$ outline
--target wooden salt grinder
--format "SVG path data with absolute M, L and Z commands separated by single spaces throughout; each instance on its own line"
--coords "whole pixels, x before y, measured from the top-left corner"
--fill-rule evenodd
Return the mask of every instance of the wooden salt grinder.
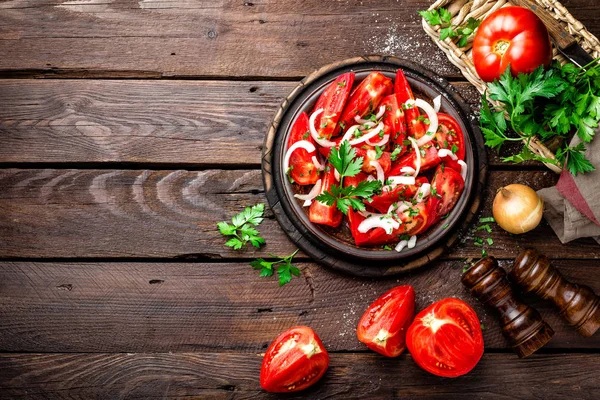
M 555 332 L 542 318 L 538 311 L 518 301 L 514 296 L 504 270 L 498 264 L 495 258 L 487 257 L 479 261 L 465 272 L 462 278 L 462 283 L 470 290 L 472 294 L 485 304 L 496 308 L 500 314 L 503 335 L 505 336 L 512 348 L 521 359 L 532 354 L 547 343 Z
M 545 299 L 552 301 L 564 319 L 584 337 L 592 336 L 600 327 L 600 298 L 587 286 L 574 284 L 566 280 L 555 267 L 551 266 L 548 258 L 533 249 L 526 249 L 515 259 L 514 267 L 510 275 L 511 280 L 517 284 L 526 292 L 532 292 Z

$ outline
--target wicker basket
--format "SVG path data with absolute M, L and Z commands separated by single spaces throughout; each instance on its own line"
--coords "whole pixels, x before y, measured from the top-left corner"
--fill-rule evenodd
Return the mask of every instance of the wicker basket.
M 471 36 L 468 43 L 465 47 L 459 47 L 450 37 L 440 42 L 439 37 L 440 26 L 430 26 L 424 19 L 422 23 L 426 32 L 447 56 L 450 61 L 459 68 L 464 76 L 482 93 L 486 90 L 486 83 L 479 78 L 474 68 L 471 51 L 473 37 Z M 583 24 L 574 18 L 560 2 L 551 0 L 533 0 L 539 5 L 543 7 L 562 25 L 564 29 L 572 35 L 583 48 L 595 58 L 600 57 L 600 41 L 587 30 Z M 428 9 L 446 8 L 452 15 L 452 25 L 462 25 L 471 17 L 482 20 L 495 10 L 511 4 L 506 0 L 438 0 Z M 555 159 L 554 153 L 549 149 L 536 137 L 528 141 L 530 149 L 535 153 L 546 158 Z M 560 167 L 553 164 L 545 163 L 547 167 L 558 173 L 562 171 Z M 563 63 L 567 61 L 553 48 L 554 58 Z

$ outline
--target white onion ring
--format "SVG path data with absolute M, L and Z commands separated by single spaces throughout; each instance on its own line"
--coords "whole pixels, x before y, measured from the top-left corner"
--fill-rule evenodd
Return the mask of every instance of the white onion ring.
M 436 113 L 439 112 L 439 111 L 441 107 L 441 95 L 439 95 L 433 99 L 433 108 Z
M 401 202 L 394 203 L 390 206 L 388 210 L 388 214 L 389 214 L 394 211 L 398 214 L 402 213 L 409 209 L 411 205 L 411 204 L 405 201 L 399 201 Z
M 332 166 L 330 167 L 333 168 L 334 168 L 334 176 L 336 180 L 336 181 L 340 181 L 340 175 L 338 171 Z
M 377 123 L 370 120 L 366 120 L 362 119 L 357 116 L 356 115 L 355 120 L 358 124 L 361 124 L 358 126 L 363 126 L 367 128 L 371 128 L 377 124 Z
M 403 248 L 407 246 L 408 242 L 409 241 L 403 240 L 396 245 L 395 249 L 397 252 L 401 252 L 403 249 Z
M 311 205 L 312 204 L 312 200 L 320 194 L 322 181 L 320 178 L 315 184 L 309 193 L 305 195 L 299 194 L 294 194 L 294 197 L 304 201 L 303 207 L 306 207 Z
M 418 190 L 414 197 L 414 198 L 418 203 L 423 202 L 426 197 L 430 195 L 431 191 L 431 185 L 428 183 L 424 183 Z
M 346 130 L 346 132 L 340 141 L 340 144 L 344 142 L 345 141 L 349 141 L 353 136 L 356 130 L 359 130 L 360 132 L 360 125 L 354 125 L 352 126 Z
M 431 105 L 425 101 L 421 99 L 408 99 L 405 104 L 412 105 L 422 109 L 426 113 L 428 118 L 430 122 L 428 130 L 423 137 L 419 138 L 417 142 L 419 147 L 424 145 L 431 141 L 434 135 L 437 131 L 439 124 L 436 112 Z
M 356 139 L 348 141 L 350 145 L 355 145 L 361 143 L 370 139 L 378 135 L 381 130 L 382 132 L 383 128 L 383 124 L 381 121 L 376 127 L 371 129 L 367 131 L 360 137 Z
M 458 160 L 458 163 L 461 167 L 461 177 L 462 177 L 464 182 L 466 182 L 467 173 L 468 169 L 467 164 L 462 160 Z
M 375 119 L 378 120 L 383 116 L 386 110 L 386 106 L 385 105 L 381 105 L 379 108 L 378 112 L 375 116 Z
M 391 234 L 394 229 L 399 229 L 400 223 L 392 218 L 386 214 L 373 214 L 372 216 L 367 218 L 361 222 L 357 229 L 361 233 L 365 233 L 374 228 L 380 227 L 384 229 L 387 234 Z
M 375 125 L 373 121 L 361 118 L 358 114 L 354 118 L 354 120 L 358 123 L 362 125 L 373 123 L 373 127 Z M 379 120 L 384 114 L 386 110 L 386 106 L 385 105 L 381 105 L 376 115 L 375 116 L 375 120 Z
M 415 178 L 414 176 L 389 176 L 387 180 L 391 182 L 390 187 L 391 185 L 395 186 L 400 184 L 407 185 L 413 185 L 416 183 Z
M 417 241 L 417 237 L 418 236 L 414 235 L 410 237 L 407 244 L 407 248 L 411 249 L 415 247 Z
M 458 158 L 451 150 L 447 149 L 439 149 L 437 155 L 439 156 L 437 157 L 443 158 L 447 156 L 448 156 L 453 160 L 457 160 Z
M 415 173 L 415 169 L 409 166 L 406 166 L 401 168 L 400 172 L 403 173 L 410 174 L 408 175 L 414 176 Z
M 289 147 L 286 153 L 284 158 L 283 167 L 284 173 L 288 173 L 287 172 L 289 168 L 289 164 L 290 158 L 292 153 L 299 148 L 303 148 L 309 153 L 315 152 L 316 150 L 315 146 L 310 142 L 306 140 L 300 140 Z
M 369 181 L 369 182 L 377 180 L 377 179 L 372 176 L 373 175 L 368 175 L 367 177 L 367 181 Z
M 317 143 L 322 147 L 332 147 L 336 145 L 336 143 L 325 139 L 319 138 L 318 132 L 316 130 L 315 126 L 315 121 L 316 117 L 324 111 L 322 108 L 317 110 L 310 116 L 309 121 L 309 129 L 312 137 L 315 141 Z
M 369 140 L 366 141 L 367 144 L 371 146 L 383 146 L 388 143 L 390 135 L 389 134 L 385 134 L 382 139 L 378 142 L 377 143 L 373 143 Z
M 315 155 L 316 156 L 312 156 L 312 161 L 315 166 L 317 170 L 322 171 L 325 169 L 325 165 L 320 163 L 317 156 Z
M 417 142 L 414 138 L 410 137 L 408 138 L 411 142 L 413 148 L 416 153 L 416 161 L 414 177 L 417 177 L 420 171 L 421 163 L 421 156 L 419 147 Z
M 371 161 L 370 162 L 370 166 L 375 167 L 375 168 L 377 172 L 377 180 L 379 180 L 382 184 L 383 185 L 385 181 L 385 178 L 383 169 L 381 165 L 378 161 L 373 160 Z

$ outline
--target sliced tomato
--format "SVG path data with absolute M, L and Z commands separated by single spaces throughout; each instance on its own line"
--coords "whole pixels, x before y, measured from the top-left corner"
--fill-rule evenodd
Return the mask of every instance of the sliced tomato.
M 417 107 L 404 105 L 408 99 L 415 99 L 411 88 L 402 70 L 398 69 L 395 80 L 394 86 L 394 90 L 399 102 L 403 104 L 405 109 L 405 119 L 407 126 L 408 133 L 413 137 L 418 138 L 422 137 L 426 132 L 425 124 L 420 117 L 420 113 Z
M 320 171 L 317 169 L 312 161 L 312 156 L 317 155 L 316 150 L 310 153 L 302 147 L 293 152 L 290 156 L 289 168 L 287 172 L 288 176 L 296 183 L 300 185 L 310 185 L 315 183 L 319 179 Z M 304 112 L 299 115 L 292 128 L 288 141 L 288 148 L 295 143 L 302 140 L 306 140 L 316 146 L 314 141 L 309 132 L 309 119 L 306 113 Z
M 453 160 L 449 157 L 446 157 L 442 160 L 446 166 L 461 172 L 461 166 L 457 163 L 459 159 L 464 161 L 465 157 L 465 142 L 464 135 L 458 122 L 450 115 L 442 113 L 437 113 L 439 126 L 433 140 L 438 148 L 443 149 L 449 149 L 457 156 L 457 160 Z
M 309 212 L 309 220 L 314 223 L 336 227 L 340 225 L 343 215 L 337 208 L 335 204 L 331 206 L 326 205 L 316 200 L 310 205 Z M 321 193 L 330 190 L 330 186 L 337 183 L 335 176 L 334 167 L 327 163 L 323 177 Z
M 391 93 L 392 89 L 392 80 L 379 72 L 373 72 L 364 79 L 354 90 L 351 94 L 343 113 L 339 125 L 343 130 L 355 124 L 355 116 L 363 117 L 375 111 L 384 97 Z
M 372 149 L 356 148 L 356 153 L 357 157 L 363 157 L 362 171 L 371 174 L 376 174 L 376 167 L 370 165 L 371 161 L 375 161 L 379 163 L 383 170 L 385 175 L 387 175 L 391 168 L 391 157 L 389 152 L 382 152 L 378 159 L 377 155 L 377 151 Z
M 459 172 L 451 168 L 446 168 L 442 163 L 436 170 L 431 182 L 432 192 L 432 196 L 438 197 L 439 201 L 436 205 L 436 211 L 435 209 L 436 218 L 440 218 L 452 210 L 452 209 L 458 201 L 464 188 L 464 182 Z
M 447 298 L 432 304 L 417 315 L 408 329 L 406 343 L 413 360 L 423 369 L 435 375 L 445 377 L 456 377 L 466 374 L 474 368 L 483 355 L 484 345 L 480 322 L 474 310 L 467 304 L 461 300 L 454 298 Z
M 441 161 L 436 148 L 430 144 L 426 144 L 419 150 L 421 151 L 420 156 L 421 161 L 420 166 L 420 170 L 423 171 L 437 166 Z M 396 162 L 394 163 L 390 172 L 390 176 L 397 176 L 402 175 L 401 170 L 404 167 L 410 167 L 416 170 L 416 165 L 417 157 L 415 152 L 412 147 L 409 147 L 409 153 L 405 155 Z
M 429 222 L 432 215 L 432 211 L 428 201 L 422 201 L 424 202 L 417 203 L 411 206 L 408 210 L 396 213 L 402 222 L 399 229 L 399 234 L 403 234 L 411 236 L 421 234 L 430 226 Z
M 358 231 L 359 225 L 367 218 L 350 208 L 348 212 L 348 217 L 351 233 L 356 245 L 360 247 L 363 246 L 377 246 L 397 242 L 397 230 L 390 234 L 387 234 L 385 230 L 379 227 L 369 230 L 368 232 L 362 233 Z
M 406 332 L 412 321 L 414 316 L 415 300 L 415 293 L 413 287 L 407 285 L 393 288 L 385 293 L 372 303 L 365 312 L 358 323 L 357 332 L 358 339 L 368 347 L 378 353 L 388 357 L 396 357 L 400 355 L 406 347 L 405 342 L 406 336 Z
M 323 109 L 323 112 L 318 115 L 315 119 L 315 128 L 319 136 L 329 140 L 336 130 L 337 125 L 346 104 L 354 83 L 355 75 L 352 71 L 341 75 L 325 89 L 317 101 L 313 111 Z
M 260 375 L 260 385 L 266 391 L 279 393 L 294 392 L 305 389 L 317 382 L 325 373 L 329 364 L 329 356 L 319 337 L 310 327 L 302 326 L 297 326 L 287 330 L 278 336 L 271 344 L 267 350 L 263 359 Z
M 402 145 L 404 140 L 406 139 L 407 129 L 404 112 L 397 99 L 397 95 L 394 94 L 387 96 L 382 100 L 381 105 L 386 107 L 386 110 L 382 120 L 384 124 L 384 134 L 391 135 L 388 144 L 393 144 Z M 390 149 L 392 146 L 388 146 Z M 402 154 L 401 152 L 398 156 Z
M 421 176 L 416 178 L 416 185 L 398 185 L 389 191 L 385 191 L 380 194 L 372 196 L 371 201 L 369 205 L 381 213 L 387 213 L 391 205 L 401 200 L 407 200 L 412 198 L 416 193 L 419 187 L 424 183 L 428 183 L 428 178 Z

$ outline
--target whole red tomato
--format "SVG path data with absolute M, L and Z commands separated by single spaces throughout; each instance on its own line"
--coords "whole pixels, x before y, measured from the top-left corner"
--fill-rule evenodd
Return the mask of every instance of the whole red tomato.
M 311 328 L 304 326 L 297 326 L 289 329 L 282 333 L 271 343 L 264 357 L 260 374 L 260 385 L 265 391 L 281 393 L 300 391 L 310 386 L 319 380 L 324 374 L 329 364 L 329 356 L 318 336 Z
M 531 10 L 516 5 L 499 9 L 488 16 L 481 24 L 474 39 L 472 52 L 474 65 L 478 74 L 482 80 L 489 82 L 499 78 L 510 63 L 511 72 L 516 76 L 519 73 L 529 73 L 541 65 L 549 66 L 552 59 L 552 51 L 548 32 L 544 24 Z
M 416 316 L 407 333 L 406 344 L 415 362 L 423 369 L 435 375 L 446 377 L 456 377 L 466 374 L 476 366 L 483 354 L 484 344 L 479 320 L 475 312 L 471 307 L 461 300 L 453 298 L 447 298 L 433 304 L 422 311 Z
M 390 357 L 397 357 L 406 349 L 405 342 L 406 332 L 408 327 L 412 321 L 414 315 L 415 295 L 414 289 L 410 286 L 398 286 L 388 291 L 371 304 L 360 319 L 357 329 L 357 335 L 359 340 L 372 350 L 385 356 Z

